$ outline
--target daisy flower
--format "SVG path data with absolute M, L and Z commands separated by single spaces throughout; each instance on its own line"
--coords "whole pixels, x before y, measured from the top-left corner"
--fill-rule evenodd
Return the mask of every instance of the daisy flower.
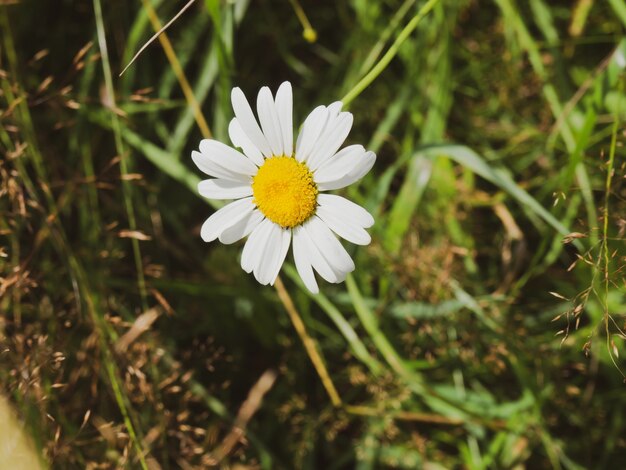
M 341 111 L 341 101 L 315 108 L 305 120 L 294 147 L 292 116 L 292 90 L 289 82 L 283 82 L 274 97 L 268 87 L 262 87 L 257 96 L 258 122 L 241 88 L 232 89 L 231 100 L 235 116 L 229 124 L 229 135 L 232 142 L 241 152 L 216 140 L 206 139 L 200 142 L 199 151 L 192 151 L 192 159 L 201 171 L 213 178 L 199 182 L 198 189 L 201 196 L 211 199 L 235 200 L 212 214 L 202 225 L 201 236 L 206 243 L 218 239 L 227 245 L 248 236 L 241 257 L 241 266 L 248 273 L 253 272 L 259 284 L 274 284 L 293 238 L 293 254 L 297 270 L 307 288 L 315 294 L 319 291 L 313 269 L 328 282 L 339 283 L 355 268 L 353 261 L 336 236 L 358 245 L 368 245 L 371 239 L 365 228 L 371 227 L 375 220 L 364 208 L 342 197 L 324 192 L 346 187 L 363 177 L 373 167 L 375 154 L 360 145 L 351 145 L 339 150 L 351 129 L 353 118 L 351 113 Z

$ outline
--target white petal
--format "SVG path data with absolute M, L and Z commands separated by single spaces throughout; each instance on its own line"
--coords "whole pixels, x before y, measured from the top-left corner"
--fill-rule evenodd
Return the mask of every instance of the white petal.
M 276 224 L 272 224 L 269 234 L 265 240 L 265 244 L 261 248 L 263 252 L 262 258 L 254 270 L 255 277 L 260 284 L 265 285 L 273 283 L 281 267 L 288 250 L 291 235 L 290 230 L 282 228 Z
M 304 284 L 312 293 L 316 294 L 320 291 L 314 275 L 311 263 L 309 259 L 308 246 L 306 240 L 303 240 L 303 228 L 299 226 L 293 229 L 293 252 L 296 268 Z
M 255 278 L 261 285 L 266 285 L 265 278 L 269 277 L 269 272 L 273 266 L 271 262 L 276 251 L 278 251 L 278 239 L 280 235 L 280 227 L 273 223 L 272 224 L 267 231 L 266 235 L 263 239 L 263 243 L 258 248 L 261 253 L 261 256 L 254 267 L 253 272 Z
M 298 232 L 299 242 L 302 246 L 302 250 L 306 252 L 308 257 L 308 261 L 312 264 L 313 268 L 327 281 L 333 283 L 339 282 L 337 275 L 326 259 L 320 252 L 317 246 L 313 241 L 309 233 L 308 229 L 311 219 L 310 220 L 293 230 Z
M 223 232 L 253 211 L 255 206 L 252 202 L 252 198 L 246 198 L 228 204 L 211 215 L 204 223 L 201 229 L 201 237 L 206 243 L 214 240 Z
M 256 209 L 251 211 L 244 217 L 225 230 L 223 230 L 219 237 L 220 242 L 226 244 L 231 244 L 240 240 L 248 235 L 260 224 L 264 217 L 259 210 Z
M 283 155 L 283 142 L 280 124 L 273 97 L 269 88 L 266 86 L 260 89 L 257 98 L 257 111 L 263 132 L 271 148 L 273 155 Z
M 357 181 L 370 171 L 374 164 L 377 156 L 369 150 L 358 162 L 356 167 L 346 175 L 335 180 L 322 183 L 318 183 L 318 189 L 322 191 L 339 189 L 347 186 Z
M 237 118 L 233 118 L 230 122 L 228 132 L 233 145 L 242 149 L 245 155 L 257 165 L 260 166 L 263 164 L 264 160 L 262 153 L 250 140 L 241 127 Z
M 249 104 L 244 94 L 240 88 L 236 87 L 231 91 L 231 101 L 235 115 L 242 129 L 248 137 L 251 142 L 261 151 L 263 155 L 268 156 L 272 155 L 271 149 L 256 120 Z
M 242 182 L 249 181 L 250 177 L 247 175 L 236 173 L 218 164 L 210 157 L 197 151 L 192 151 L 192 159 L 198 168 L 207 175 L 219 178 Z
M 280 122 L 281 132 L 283 140 L 283 153 L 287 156 L 291 156 L 293 153 L 293 120 L 292 116 L 293 110 L 292 88 L 290 82 L 283 82 L 280 86 L 276 94 L 275 101 L 276 108 Z
M 252 189 L 250 183 L 232 181 L 223 179 L 209 179 L 201 181 L 198 185 L 198 192 L 204 197 L 211 199 L 237 199 L 252 195 Z
M 254 177 L 259 168 L 247 157 L 238 151 L 218 141 L 210 139 L 205 139 L 200 142 L 200 150 L 203 154 L 208 156 L 212 161 L 233 172 Z
M 306 161 L 314 147 L 328 119 L 328 109 L 324 106 L 318 106 L 311 112 L 304 122 L 296 143 L 296 159 L 301 162 Z
M 281 237 L 282 237 L 279 251 L 275 261 L 274 271 L 271 274 L 269 283 L 273 286 L 276 279 L 283 264 L 287 254 L 291 240 L 292 232 L 290 229 L 281 229 Z
M 341 101 L 337 101 L 332 103 L 327 107 L 329 112 L 329 116 L 331 119 L 336 117 L 341 111 L 343 104 Z
M 347 147 L 346 147 L 324 162 L 314 173 L 314 178 L 316 183 L 321 183 L 338 179 L 346 175 L 355 168 L 365 153 L 364 147 L 360 145 L 352 145 Z
M 329 119 L 323 132 L 316 144 L 307 161 L 307 164 L 311 170 L 315 170 L 329 158 L 334 155 L 344 142 L 350 132 L 353 122 L 353 114 L 346 112 L 342 112 L 334 119 Z
M 347 219 L 337 215 L 330 211 L 326 207 L 320 206 L 317 209 L 316 214 L 328 227 L 338 235 L 348 241 L 360 245 L 368 245 L 371 241 L 371 237 L 363 228 Z
M 341 196 L 328 194 L 318 194 L 318 203 L 320 207 L 323 207 L 334 214 L 358 225 L 364 228 L 370 227 L 374 225 L 374 219 L 364 208 Z
M 250 273 L 257 267 L 261 260 L 263 255 L 263 248 L 270 233 L 273 223 L 268 219 L 264 219 L 251 233 L 246 243 L 242 252 L 241 265 L 245 272 Z
M 310 218 L 306 226 L 307 232 L 323 256 L 330 265 L 337 276 L 337 282 L 342 282 L 347 274 L 355 269 L 354 262 L 339 241 L 324 222 L 316 216 Z

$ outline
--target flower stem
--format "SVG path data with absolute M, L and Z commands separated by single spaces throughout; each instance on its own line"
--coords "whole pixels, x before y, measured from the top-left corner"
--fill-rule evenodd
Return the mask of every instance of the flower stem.
M 389 49 L 373 68 L 341 99 L 342 103 L 346 106 L 374 81 L 387 66 L 396 55 L 400 47 L 415 29 L 423 17 L 430 12 L 440 0 L 428 0 L 400 33 Z
M 317 372 L 334 406 L 338 407 L 342 405 L 341 399 L 331 379 L 327 369 L 313 339 L 308 334 L 304 324 L 288 292 L 279 275 L 275 282 L 275 287 L 279 297 L 285 308 Z

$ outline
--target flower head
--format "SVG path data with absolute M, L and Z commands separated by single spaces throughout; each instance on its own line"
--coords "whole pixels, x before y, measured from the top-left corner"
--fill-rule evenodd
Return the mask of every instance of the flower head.
M 351 145 L 339 150 L 351 129 L 353 118 L 351 113 L 341 111 L 342 102 L 315 108 L 306 119 L 293 149 L 292 92 L 290 82 L 283 82 L 274 97 L 267 86 L 260 89 L 257 100 L 258 123 L 243 92 L 238 88 L 233 89 L 231 99 L 235 115 L 229 126 L 230 139 L 243 153 L 215 140 L 207 139 L 200 141 L 200 151 L 192 151 L 192 159 L 200 170 L 212 177 L 199 183 L 198 192 L 206 198 L 235 200 L 212 214 L 202 226 L 201 235 L 206 243 L 218 239 L 227 245 L 248 236 L 242 253 L 241 266 L 248 273 L 252 272 L 260 284 L 273 284 L 284 261 L 293 237 L 293 251 L 296 267 L 306 287 L 312 292 L 319 292 L 313 269 L 328 282 L 341 283 L 348 273 L 354 270 L 354 263 L 335 235 L 356 244 L 367 245 L 371 239 L 365 228 L 373 226 L 374 220 L 366 210 L 342 197 L 323 192 L 345 187 L 362 178 L 372 167 L 375 161 L 375 154 L 359 145 Z

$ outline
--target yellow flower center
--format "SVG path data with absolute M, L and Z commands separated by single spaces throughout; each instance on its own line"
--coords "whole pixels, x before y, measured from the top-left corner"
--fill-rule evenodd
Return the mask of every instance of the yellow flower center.
M 301 224 L 315 213 L 318 192 L 317 187 L 313 179 L 313 175 L 305 164 L 298 162 L 295 158 L 284 156 L 274 156 L 265 160 L 252 180 L 253 201 L 262 213 L 273 222 L 285 228 L 292 228 Z

